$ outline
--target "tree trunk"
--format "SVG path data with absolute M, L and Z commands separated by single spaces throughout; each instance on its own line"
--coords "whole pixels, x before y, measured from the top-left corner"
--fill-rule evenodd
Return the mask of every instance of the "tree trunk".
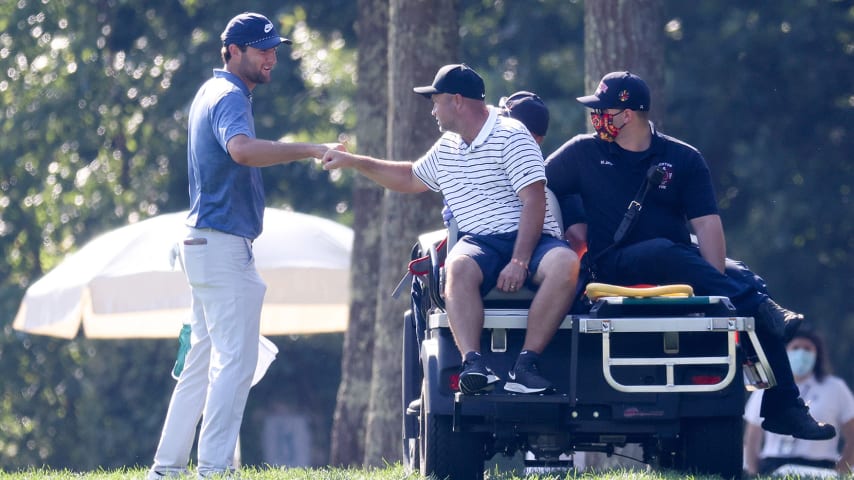
M 664 13 L 662 0 L 586 0 L 585 5 L 584 34 L 585 76 L 585 95 L 593 93 L 602 77 L 612 71 L 628 70 L 644 79 L 650 88 L 651 98 L 650 118 L 656 125 L 660 125 L 665 113 L 665 103 L 662 95 L 664 84 Z M 576 455 L 576 464 L 588 468 L 602 469 L 611 468 L 645 468 L 644 464 L 615 455 L 608 457 L 601 453 L 583 452 Z M 642 450 L 639 444 L 629 444 L 617 452 L 630 458 L 642 458 Z
M 651 102 L 650 119 L 658 125 L 663 121 L 666 105 L 664 94 L 664 6 L 662 0 L 587 0 L 585 4 L 584 37 L 585 83 L 585 95 L 593 93 L 602 77 L 609 72 L 627 70 L 638 75 L 646 81 L 651 91 Z
M 365 437 L 371 378 L 374 342 L 374 326 L 377 302 L 376 287 L 379 282 L 379 272 L 381 244 L 381 208 L 384 189 L 359 174 L 356 178 L 353 192 L 354 236 L 351 266 L 351 291 L 350 316 L 342 353 L 342 377 L 338 392 L 331 437 L 330 464 L 338 466 L 361 466 L 365 452 Z M 386 135 L 388 99 L 387 92 L 388 50 L 387 46 L 389 5 L 388 0 L 358 0 L 357 32 L 359 43 L 357 66 L 358 82 L 357 122 L 356 132 L 359 151 L 369 156 L 387 157 Z
M 402 432 L 401 382 L 402 330 L 403 315 L 409 304 L 406 294 L 395 300 L 389 295 L 405 272 L 411 249 L 420 232 L 441 228 L 440 198 L 432 193 L 413 195 L 386 192 L 383 204 L 382 247 L 378 292 L 378 310 L 374 333 L 375 343 L 365 460 L 366 465 L 381 466 L 384 460 L 392 462 L 400 460 Z M 431 115 L 432 103 L 412 91 L 412 87 L 431 84 L 437 70 L 444 64 L 457 62 L 458 29 L 455 0 L 392 0 L 390 11 L 389 50 L 389 157 L 395 160 L 416 160 L 433 144 L 440 134 Z

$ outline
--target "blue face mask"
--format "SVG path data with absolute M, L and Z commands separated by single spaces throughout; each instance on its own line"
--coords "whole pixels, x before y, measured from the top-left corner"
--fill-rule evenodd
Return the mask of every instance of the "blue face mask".
M 787 351 L 787 352 L 792 371 L 795 377 L 802 377 L 812 372 L 816 361 L 816 353 L 802 348 Z

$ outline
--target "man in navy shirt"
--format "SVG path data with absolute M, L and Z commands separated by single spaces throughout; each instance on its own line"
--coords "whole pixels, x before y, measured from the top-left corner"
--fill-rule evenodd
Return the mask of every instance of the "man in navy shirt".
M 257 361 L 261 309 L 266 288 L 254 265 L 251 242 L 261 233 L 264 209 L 264 194 L 260 169 L 264 167 L 312 157 L 321 158 L 331 148 L 344 149 L 341 145 L 280 142 L 256 139 L 252 111 L 252 92 L 257 85 L 269 82 L 277 59 L 277 46 L 291 41 L 279 36 L 272 22 L 261 14 L 243 13 L 231 19 L 221 36 L 224 68 L 214 70 L 213 77 L 202 85 L 191 104 L 188 125 L 188 166 L 190 209 L 185 235 L 180 245 L 180 258 L 192 293 L 191 348 L 173 393 L 153 465 L 148 474 L 148 480 L 185 475 L 198 423 L 201 418 L 198 446 L 198 474 L 200 478 L 224 474 L 233 468 L 232 461 L 244 409 Z
M 604 76 L 594 94 L 578 98 L 579 102 L 592 109 L 591 120 L 596 133 L 576 136 L 547 158 L 547 184 L 559 199 L 579 194 L 588 220 L 589 257 L 596 259 L 593 268 L 599 281 L 625 285 L 644 283 L 662 284 L 689 283 L 698 294 L 728 296 L 742 315 L 754 316 L 757 320 L 757 333 L 779 384 L 765 393 L 762 406 L 763 428 L 772 432 L 804 439 L 829 439 L 835 435 L 834 427 L 818 423 L 810 416 L 808 408 L 799 397 L 783 342 L 786 324 L 797 320 L 796 316 L 776 304 L 752 282 L 742 281 L 725 275 L 725 238 L 709 171 L 701 154 L 692 146 L 658 132 L 647 118 L 650 105 L 649 89 L 641 78 L 628 72 L 613 72 Z M 643 184 L 652 165 L 662 170 L 661 183 L 650 188 L 635 223 L 618 245 L 612 245 L 615 235 L 635 194 Z M 696 235 L 699 244 L 692 246 L 690 232 Z

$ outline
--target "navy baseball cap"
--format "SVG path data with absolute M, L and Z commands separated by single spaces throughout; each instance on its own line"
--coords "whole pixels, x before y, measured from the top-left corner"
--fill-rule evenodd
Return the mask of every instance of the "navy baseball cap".
M 516 119 L 523 123 L 531 133 L 541 136 L 545 136 L 549 125 L 549 110 L 539 96 L 531 92 L 525 91 L 520 91 L 500 100 L 499 106 L 504 108 L 505 115 Z
M 431 95 L 440 93 L 455 94 L 459 94 L 465 97 L 482 101 L 485 97 L 485 89 L 483 80 L 477 72 L 464 64 L 450 64 L 442 67 L 437 73 L 431 86 L 414 87 L 414 92 L 422 95 L 429 99 Z
M 639 111 L 648 111 L 650 107 L 650 92 L 646 83 L 638 76 L 627 71 L 610 72 L 602 78 L 594 94 L 576 98 L 579 102 L 590 108 L 603 110 L 613 108 L 627 109 Z
M 249 46 L 257 49 L 264 50 L 276 47 L 282 43 L 292 44 L 289 39 L 279 36 L 272 22 L 266 17 L 257 13 L 246 12 L 236 16 L 230 20 L 221 35 L 224 46 L 235 44 L 241 46 Z

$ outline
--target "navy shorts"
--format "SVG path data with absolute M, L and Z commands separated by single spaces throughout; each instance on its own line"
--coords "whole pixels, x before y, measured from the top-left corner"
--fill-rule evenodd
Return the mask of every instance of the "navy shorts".
M 448 259 L 461 255 L 470 257 L 477 263 L 483 275 L 483 281 L 480 287 L 482 297 L 496 286 L 498 277 L 502 269 L 510 262 L 515 244 L 517 232 L 500 234 L 486 235 L 477 235 L 461 233 L 459 239 L 449 252 Z M 554 248 L 569 248 L 568 243 L 561 239 L 543 233 L 533 252 L 528 267 L 529 273 L 524 285 L 533 290 L 537 289 L 532 279 L 546 253 Z

